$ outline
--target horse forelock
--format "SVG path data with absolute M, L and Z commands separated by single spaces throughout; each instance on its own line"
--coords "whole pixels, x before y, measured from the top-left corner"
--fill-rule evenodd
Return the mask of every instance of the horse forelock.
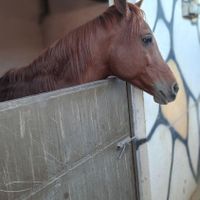
M 145 15 L 143 11 L 144 10 L 142 10 L 137 6 L 133 4 L 129 4 L 130 14 L 131 15 L 129 21 L 128 32 L 132 37 L 133 34 L 138 35 L 140 32 L 141 28 L 141 24 L 143 23 Z

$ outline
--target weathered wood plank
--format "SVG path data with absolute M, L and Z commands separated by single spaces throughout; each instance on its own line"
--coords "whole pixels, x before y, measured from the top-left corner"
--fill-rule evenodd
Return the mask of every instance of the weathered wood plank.
M 60 200 L 65 199 L 81 200 L 98 199 L 108 199 L 112 200 L 117 199 L 129 200 L 134 199 L 134 187 L 133 170 L 131 154 L 131 148 L 121 162 L 117 159 L 116 142 L 130 134 L 127 98 L 126 88 L 126 84 L 116 79 L 113 79 L 62 90 L 1 104 L 0 109 L 0 178 L 0 199 L 4 200 L 23 199 L 32 199 L 43 200 L 56 199 Z
M 130 106 L 129 110 L 130 114 L 130 123 L 132 131 L 134 135 L 137 139 L 146 138 L 145 121 L 144 102 L 143 98 L 143 94 L 141 90 L 135 87 L 131 86 L 129 88 L 129 94 Z M 148 177 L 150 177 L 148 168 L 149 168 L 148 154 L 148 150 L 146 145 L 145 145 L 141 147 L 143 148 L 138 149 L 134 158 L 135 159 L 135 163 L 137 163 L 137 166 L 135 166 L 135 169 L 139 169 L 137 171 L 138 174 L 135 176 L 138 178 L 137 183 L 137 190 L 139 190 L 138 198 L 143 199 L 147 199 L 151 196 L 150 183 Z

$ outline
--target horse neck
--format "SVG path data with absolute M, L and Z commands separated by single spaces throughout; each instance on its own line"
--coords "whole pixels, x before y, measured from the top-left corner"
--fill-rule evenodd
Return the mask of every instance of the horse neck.
M 55 80 L 63 81 L 68 85 L 74 85 L 87 82 L 103 79 L 110 75 L 108 69 L 106 65 L 107 49 L 107 43 L 108 33 L 99 28 L 93 29 L 89 32 L 87 29 L 89 25 L 87 24 L 83 26 L 71 32 L 57 42 L 45 51 L 34 61 L 27 67 L 24 69 L 28 70 L 31 69 L 32 73 L 43 75 L 53 76 Z
M 93 27 L 92 21 L 80 27 L 66 36 L 64 39 L 65 48 L 61 48 L 65 50 L 65 60 L 68 60 L 68 64 L 65 76 L 70 76 L 79 83 L 84 83 L 97 80 L 102 79 L 108 76 L 109 72 L 108 68 L 106 64 L 107 57 L 108 41 L 108 33 L 100 27 L 97 26 Z

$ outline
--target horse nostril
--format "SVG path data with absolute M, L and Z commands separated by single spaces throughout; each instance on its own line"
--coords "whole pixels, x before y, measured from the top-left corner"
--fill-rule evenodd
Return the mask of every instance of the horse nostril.
M 179 90 L 179 87 L 177 83 L 174 83 L 172 86 L 172 92 L 175 96 L 178 92 Z
M 172 100 L 175 100 L 176 96 L 176 94 L 172 94 L 171 96 Z

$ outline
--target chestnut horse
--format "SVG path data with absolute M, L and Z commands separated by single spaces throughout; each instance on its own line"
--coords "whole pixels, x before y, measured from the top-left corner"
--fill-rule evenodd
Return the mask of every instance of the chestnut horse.
M 162 58 L 159 51 L 153 34 L 143 17 L 143 13 L 139 7 L 140 2 L 134 5 L 126 2 L 126 0 L 115 0 L 115 5 L 108 8 L 104 13 L 93 20 L 69 33 L 48 48 L 42 52 L 40 56 L 27 66 L 17 69 L 10 70 L 0 78 L 0 101 L 4 101 L 58 89 L 97 80 L 103 79 L 111 75 L 113 75 L 134 85 L 152 95 L 157 103 L 164 104 L 174 100 L 178 91 L 178 86 L 172 73 L 167 65 Z

